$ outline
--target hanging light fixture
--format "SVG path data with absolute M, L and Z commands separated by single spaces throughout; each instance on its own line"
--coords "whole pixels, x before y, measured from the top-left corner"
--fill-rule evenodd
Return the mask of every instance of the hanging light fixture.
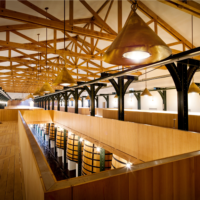
M 30 93 L 27 97 L 27 99 L 34 99 L 34 96 Z
M 141 95 L 142 96 L 152 96 L 152 95 L 147 88 L 147 82 L 145 79 L 145 84 L 145 88 Z M 146 80 L 147 79 L 147 75 L 146 70 L 145 68 L 145 78 Z
M 78 100 L 79 101 L 83 100 L 79 97 Z
M 89 94 L 86 98 L 86 100 L 90 100 Z
M 65 48 L 65 0 L 64 1 L 64 66 L 60 73 L 58 75 L 53 83 L 53 84 L 57 86 L 57 85 L 64 86 L 70 86 L 68 85 L 72 86 L 77 84 L 76 83 L 75 81 L 69 72 L 66 67 L 66 63 Z
M 34 97 L 39 96 L 43 96 L 44 94 L 40 92 L 39 83 L 39 50 L 38 53 L 38 67 L 37 71 L 38 69 L 38 74 L 36 74 L 36 78 L 38 79 L 38 87 L 33 94 Z M 38 44 L 39 42 L 39 35 L 41 34 L 37 34 L 38 36 Z
M 193 77 L 192 82 L 188 90 L 188 93 L 200 93 L 200 89 L 194 82 L 194 74 Z M 191 25 L 192 39 L 192 50 L 193 48 L 193 15 L 191 15 Z
M 119 33 L 104 55 L 103 60 L 108 63 L 118 65 L 128 65 L 147 64 L 159 61 L 164 59 L 171 55 L 171 50 L 159 36 L 140 18 L 136 12 L 138 5 L 136 0 L 132 0 L 132 5 L 131 7 L 133 11 L 130 17 L 123 28 Z
M 71 96 L 70 101 L 74 101 L 74 98 L 72 97 Z
M 200 88 L 193 82 L 195 81 L 193 81 L 190 86 L 188 90 L 188 93 L 200 93 Z
M 53 93 L 54 91 L 54 90 L 50 85 L 47 80 L 47 74 L 46 76 L 46 81 L 40 90 L 41 93 Z M 46 75 L 47 73 L 47 27 L 46 29 Z M 48 7 L 45 8 L 45 9 L 47 13 Z
M 114 98 L 118 98 L 118 97 L 117 93 L 114 97 Z

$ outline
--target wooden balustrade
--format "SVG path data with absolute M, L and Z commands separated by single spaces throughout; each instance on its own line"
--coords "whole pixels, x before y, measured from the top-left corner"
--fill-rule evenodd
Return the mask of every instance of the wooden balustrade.
M 59 200 L 66 199 L 76 200 L 81 199 L 86 199 L 90 200 L 97 199 L 125 199 L 129 200 L 134 199 L 179 199 L 194 200 L 200 198 L 200 189 L 199 191 L 200 179 L 199 172 L 200 166 L 200 151 L 193 152 L 157 160 L 135 165 L 129 169 L 125 167 L 85 176 L 61 181 L 55 181 L 54 177 L 43 156 L 42 153 L 26 123 L 21 115 L 19 113 L 19 134 L 25 184 L 26 195 L 26 199 L 33 200 L 48 200 L 55 199 Z M 178 140 L 186 145 L 187 142 L 192 144 L 189 136 L 186 140 L 182 140 L 182 133 L 179 134 Z M 59 112 L 55 114 L 55 118 L 59 118 Z M 88 119 L 92 117 L 84 116 Z M 73 116 L 73 120 L 77 119 Z M 174 132 L 174 134 L 178 134 L 178 132 Z M 31 111 L 26 111 L 26 114 Z M 73 114 L 67 113 L 72 116 Z

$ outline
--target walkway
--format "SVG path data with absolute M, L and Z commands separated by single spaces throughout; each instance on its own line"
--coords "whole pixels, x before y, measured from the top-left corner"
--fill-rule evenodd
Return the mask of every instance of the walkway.
M 19 143 L 18 126 L 17 122 L 3 122 L 3 124 L 0 124 L 0 199 L 3 200 L 25 200 L 25 193 L 23 179 L 22 167 L 20 150 Z

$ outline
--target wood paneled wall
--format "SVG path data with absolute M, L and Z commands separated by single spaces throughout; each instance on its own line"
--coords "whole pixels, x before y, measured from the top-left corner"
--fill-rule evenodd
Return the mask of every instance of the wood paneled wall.
M 174 119 L 176 119 L 175 122 L 175 128 L 179 127 L 178 126 L 178 119 L 177 114 L 167 113 L 169 112 L 163 113 L 150 112 L 140 111 L 125 111 L 125 121 L 134 122 L 138 123 L 147 124 L 164 127 L 170 128 L 174 128 Z M 190 115 L 188 116 L 189 124 L 189 131 L 191 131 L 200 132 L 200 125 L 199 120 L 200 122 L 200 116 L 198 115 Z M 103 115 L 101 115 L 105 118 L 112 119 L 118 119 L 118 112 L 117 110 L 109 109 L 103 109 Z
M 94 180 L 83 183 L 85 184 L 80 184 L 78 181 L 70 186 L 72 187 L 60 190 L 54 191 L 50 191 L 45 194 L 45 200 L 54 199 L 61 200 L 67 197 L 72 200 L 81 200 L 79 199 L 96 200 L 110 199 L 117 200 L 161 200 L 171 200 L 169 199 L 178 200 L 178 199 L 185 200 L 195 200 L 200 199 L 200 188 L 199 190 L 200 182 L 200 156 L 194 157 L 157 166 L 139 170 L 131 171 L 127 170 L 126 173 L 115 176 L 108 176 L 107 178 L 103 178 L 99 175 L 99 180 Z M 96 175 L 87 176 L 87 181 L 93 176 L 98 176 Z
M 54 111 L 50 110 L 31 110 L 29 111 L 25 111 L 21 112 L 24 119 L 25 119 L 26 123 L 48 123 L 53 121 L 53 119 Z
M 93 139 L 97 141 L 101 144 L 105 144 L 145 162 L 152 160 L 158 159 L 171 156 L 189 152 L 193 151 L 200 150 L 200 134 L 193 132 L 182 131 L 175 129 L 166 128 L 155 126 L 135 123 L 102 118 L 95 117 L 76 114 L 63 112 L 54 111 L 54 122 L 63 125 L 63 127 L 69 128 L 82 134 Z
M 54 199 L 59 200 L 67 199 L 76 200 L 82 199 L 93 200 L 113 199 L 118 200 L 125 199 L 130 200 L 134 199 L 139 200 L 175 199 L 192 200 L 200 199 L 200 192 L 199 188 L 200 182 L 200 152 L 195 152 L 136 165 L 130 169 L 123 168 L 94 174 L 82 177 L 65 180 L 57 182 L 52 180 L 53 176 L 49 168 L 45 166 L 44 160 L 38 147 L 28 128 L 26 128 L 19 116 L 19 127 L 20 141 L 25 182 L 26 196 L 29 200 L 41 199 L 50 200 Z M 178 131 L 174 129 L 170 132 L 171 129 L 156 127 L 145 125 L 100 118 L 62 112 L 54 111 L 54 118 L 61 123 L 67 123 L 67 125 L 76 129 L 106 142 L 108 138 L 115 139 L 110 141 L 110 145 L 117 145 L 121 148 L 122 143 L 126 141 L 126 148 L 130 147 L 131 141 L 140 141 L 139 144 L 143 143 L 143 152 L 140 152 L 141 156 L 145 155 L 147 150 L 151 152 L 154 156 L 167 155 L 168 149 L 170 154 L 184 152 L 193 148 L 195 141 L 199 140 L 198 135 L 190 132 Z M 132 153 L 139 152 L 132 142 Z M 153 146 L 156 149 L 160 148 L 160 152 L 151 151 Z M 198 142 L 194 148 L 199 148 Z M 127 136 L 126 132 L 133 133 Z M 142 140 L 145 140 L 144 143 L 140 139 L 140 134 Z M 137 131 L 139 134 L 132 134 Z M 146 128 L 141 129 L 141 125 Z M 120 136 L 119 133 L 125 134 Z M 117 127 L 117 123 L 121 123 Z M 163 150 L 161 146 L 165 146 Z M 169 146 L 173 146 L 172 150 Z M 147 145 L 146 150 L 144 147 Z M 157 137 L 157 140 L 153 142 Z
M 20 146 L 21 152 L 22 162 L 24 177 L 25 191 L 26 195 L 26 199 L 31 200 L 43 200 L 44 198 L 44 192 L 45 190 L 43 186 L 41 178 L 41 174 L 39 170 L 35 161 L 35 158 L 33 154 L 32 149 L 30 145 L 29 141 L 27 137 L 26 131 L 22 122 L 19 115 L 18 125 L 19 133 Z

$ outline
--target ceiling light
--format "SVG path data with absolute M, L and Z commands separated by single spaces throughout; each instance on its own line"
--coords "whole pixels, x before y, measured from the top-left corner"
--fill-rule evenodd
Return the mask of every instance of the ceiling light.
M 68 86 L 70 85 L 71 86 L 75 85 L 76 83 L 72 76 L 71 75 L 68 71 L 66 67 L 66 58 L 65 53 L 66 49 L 65 48 L 66 48 L 65 43 L 65 0 L 64 1 L 64 33 L 63 31 L 64 35 L 64 67 L 63 68 L 56 78 L 53 84 L 55 85 Z
M 70 101 L 74 101 L 74 98 L 72 97 L 71 96 Z
M 54 82 L 52 83 L 57 86 L 58 85 L 64 86 L 75 85 L 76 83 L 71 75 L 68 71 L 66 67 L 63 67 L 63 68 L 56 78 Z
M 86 100 L 90 100 L 89 94 L 86 98 Z
M 101 148 L 99 147 L 97 147 L 97 152 L 100 152 Z
M 147 88 L 147 83 L 146 78 L 147 80 L 147 73 L 145 68 L 145 88 L 141 95 L 142 96 L 152 96 L 152 95 Z
M 34 97 L 31 93 L 25 98 L 28 99 L 34 99 Z
M 132 164 L 133 163 L 128 163 L 127 162 L 126 167 L 130 169 Z
M 103 60 L 108 63 L 118 65 L 130 65 L 147 64 L 155 62 L 162 60 L 171 55 L 171 50 L 159 36 L 140 18 L 136 12 L 137 6 L 137 0 L 132 0 L 132 7 L 133 11 L 122 30 L 119 33 L 104 55 Z
M 80 138 L 80 142 L 84 141 L 83 140 L 83 138 Z
M 193 82 L 192 82 L 188 90 L 188 93 L 200 93 L 200 88 Z
M 82 100 L 79 96 L 78 100 L 81 101 Z
M 54 89 L 50 86 L 51 85 L 47 82 L 46 81 L 40 90 L 40 93 L 53 93 L 54 91 Z
M 142 96 L 152 96 L 152 95 L 147 88 L 145 88 L 141 95 Z
M 114 98 L 118 98 L 118 97 L 117 93 L 114 97 Z

